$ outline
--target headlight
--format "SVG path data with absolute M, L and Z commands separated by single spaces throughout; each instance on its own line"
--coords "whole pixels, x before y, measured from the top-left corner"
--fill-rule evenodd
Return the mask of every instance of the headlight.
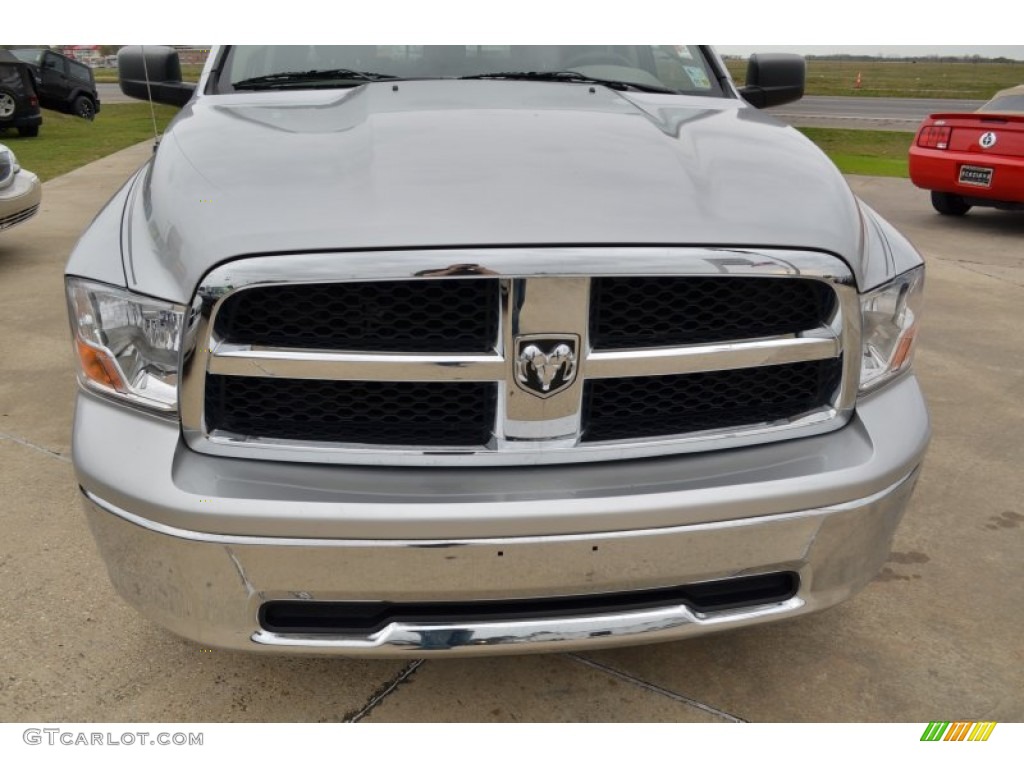
M 14 174 L 19 170 L 17 160 L 13 152 L 3 145 L 0 145 L 0 189 L 4 188 L 10 185 L 13 181 Z
M 908 368 L 911 364 L 923 300 L 924 267 L 920 266 L 907 272 L 881 287 L 863 295 L 861 299 L 862 325 L 862 354 L 860 388 L 862 393 L 877 388 Z
M 187 308 L 129 292 L 125 289 L 68 277 L 66 285 L 74 348 L 81 367 L 77 375 L 84 386 L 115 397 L 162 411 L 176 411 L 179 347 Z

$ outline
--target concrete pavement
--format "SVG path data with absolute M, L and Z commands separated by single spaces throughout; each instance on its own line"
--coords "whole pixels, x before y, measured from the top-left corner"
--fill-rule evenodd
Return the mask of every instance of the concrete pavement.
M 949 220 L 932 213 L 925 194 L 901 179 L 850 178 L 852 187 L 914 240 L 929 260 L 926 321 L 917 364 L 934 418 L 934 441 L 911 506 L 896 536 L 893 555 L 879 577 L 860 595 L 834 610 L 790 622 L 669 644 L 585 654 L 413 662 L 273 657 L 203 650 L 159 629 L 134 613 L 113 592 L 79 508 L 68 451 L 74 381 L 61 274 L 68 252 L 95 212 L 151 149 L 144 143 L 45 184 L 42 212 L 32 222 L 0 235 L 0 585 L 0 718 L 6 721 L 303 721 L 355 719 L 389 721 L 565 720 L 570 721 L 897 720 L 1024 720 L 1024 572 L 1024 405 L 1024 336 L 1019 329 L 1024 287 L 1024 215 L 974 210 L 965 219 Z

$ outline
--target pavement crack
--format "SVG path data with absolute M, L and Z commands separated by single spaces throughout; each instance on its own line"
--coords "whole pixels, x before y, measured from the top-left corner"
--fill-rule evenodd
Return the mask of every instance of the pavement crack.
M 955 258 L 948 258 L 938 257 L 938 260 L 955 265 L 974 274 L 983 276 L 1017 288 L 1022 288 L 1022 284 L 1015 281 L 986 271 L 982 268 L 975 267 L 989 267 L 994 266 L 987 263 Z M 1020 267 L 1013 266 L 1014 270 Z
M 601 663 L 586 658 L 574 653 L 568 653 L 567 656 L 580 663 L 636 685 L 651 692 L 690 706 L 730 722 L 744 723 L 749 721 L 686 696 L 662 687 Z
M 348 713 L 343 717 L 343 722 L 352 723 L 359 722 L 410 678 L 415 671 L 424 663 L 424 659 L 417 659 L 407 665 L 393 678 L 386 682 L 373 693 L 365 705 L 357 711 Z
M 36 444 L 30 441 L 20 437 L 6 433 L 0 431 L 0 440 L 7 440 L 32 449 L 51 457 L 67 463 L 71 463 L 71 459 L 65 455 Z

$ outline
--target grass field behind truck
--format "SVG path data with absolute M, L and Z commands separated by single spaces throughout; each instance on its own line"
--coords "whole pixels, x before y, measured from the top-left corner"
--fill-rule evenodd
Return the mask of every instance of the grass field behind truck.
M 908 177 L 908 150 L 915 137 L 914 133 L 899 131 L 879 131 L 823 128 L 800 128 L 799 130 L 822 149 L 843 173 L 875 176 Z
M 913 61 L 847 61 L 814 59 L 807 61 L 807 95 L 832 96 L 861 96 L 927 98 L 989 99 L 997 90 L 1024 83 L 1024 62 L 997 63 L 989 62 L 946 62 L 924 59 Z M 726 63 L 733 78 L 738 85 L 745 83 L 747 60 L 729 59 Z M 861 88 L 855 88 L 857 74 L 861 74 Z
M 38 137 L 28 138 L 19 137 L 14 130 L 0 131 L 0 141 L 13 150 L 21 166 L 35 173 L 45 181 L 137 143 L 153 139 L 153 121 L 149 105 L 143 102 L 103 105 L 101 111 L 93 122 L 43 109 L 43 124 Z M 155 111 L 158 130 L 162 131 L 178 109 L 156 104 Z
M 118 72 L 117 68 L 98 67 L 93 69 L 94 77 L 96 82 L 109 83 L 114 83 L 118 82 Z M 199 64 L 181 64 L 182 78 L 183 82 L 197 82 L 201 73 L 203 65 Z

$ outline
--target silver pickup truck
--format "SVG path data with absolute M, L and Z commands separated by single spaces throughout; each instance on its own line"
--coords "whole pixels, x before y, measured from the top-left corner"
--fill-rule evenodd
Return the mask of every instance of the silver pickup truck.
M 79 380 L 72 450 L 86 514 L 117 591 L 146 616 L 197 643 L 225 648 L 360 655 L 409 655 L 553 651 L 669 640 L 791 617 L 837 604 L 868 584 L 885 560 L 929 442 L 929 416 L 911 365 L 922 302 L 923 260 L 900 234 L 854 196 L 836 168 L 803 136 L 756 109 L 801 97 L 803 60 L 779 54 L 751 57 L 746 86 L 734 86 L 720 58 L 708 46 L 226 46 L 212 50 L 197 87 L 182 83 L 177 56 L 168 49 L 124 49 L 119 60 L 124 92 L 183 106 L 153 155 L 99 214 L 68 260 L 66 285 Z

